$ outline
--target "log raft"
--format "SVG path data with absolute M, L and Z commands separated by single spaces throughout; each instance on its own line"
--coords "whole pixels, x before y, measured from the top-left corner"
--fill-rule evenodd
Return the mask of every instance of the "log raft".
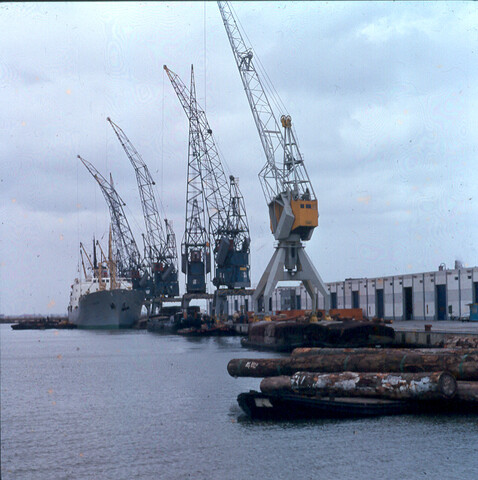
M 350 351 L 302 357 L 298 356 L 293 356 L 286 358 L 264 359 L 232 359 L 227 366 L 229 374 L 234 377 L 253 377 L 260 378 L 284 375 L 290 376 L 298 372 L 334 373 L 343 372 L 386 373 L 397 372 L 404 373 L 449 372 L 458 380 L 478 380 L 478 353 L 476 349 L 466 350 L 450 350 L 446 353 L 410 351 L 406 353 L 392 349 L 385 349 L 368 353 L 355 353 L 353 348 Z
M 260 387 L 263 393 L 297 393 L 303 395 L 338 397 L 347 397 L 378 398 L 396 400 L 431 400 L 452 399 L 457 391 L 457 383 L 453 375 L 447 372 L 413 373 L 366 373 L 348 372 L 324 374 L 311 372 L 298 372 L 291 376 L 269 377 L 262 380 Z

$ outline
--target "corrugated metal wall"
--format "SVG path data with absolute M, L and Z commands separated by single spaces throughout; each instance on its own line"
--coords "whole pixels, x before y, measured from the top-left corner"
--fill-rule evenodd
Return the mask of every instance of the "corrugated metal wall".
M 405 295 L 404 288 L 411 288 L 411 318 L 415 320 L 424 320 L 428 321 L 437 320 L 438 310 L 437 286 L 443 285 L 445 289 L 444 308 L 444 319 L 458 318 L 469 315 L 469 304 L 478 301 L 475 297 L 475 285 L 478 281 L 478 267 L 449 270 L 439 270 L 432 272 L 375 278 L 350 279 L 340 282 L 332 282 L 327 284 L 330 292 L 336 294 L 337 308 L 352 308 L 354 295 L 358 295 L 359 306 L 367 317 L 372 318 L 378 315 L 378 300 L 382 294 L 377 294 L 377 290 L 383 290 L 383 311 L 385 319 L 402 320 L 406 315 Z M 274 311 L 281 309 L 281 296 L 284 291 L 284 297 L 290 298 L 291 292 L 291 287 L 278 287 L 274 294 L 273 307 Z M 300 295 L 302 308 L 306 309 L 311 307 L 311 299 L 302 285 L 296 288 L 296 295 Z M 318 308 L 324 309 L 324 299 L 319 293 Z
M 378 301 L 382 294 L 376 292 L 380 289 L 383 293 L 383 313 L 385 319 L 400 320 L 404 319 L 406 315 L 405 288 L 411 288 L 412 295 L 411 318 L 415 320 L 424 320 L 428 321 L 437 320 L 439 316 L 449 319 L 458 318 L 469 315 L 469 304 L 478 301 L 478 267 L 447 270 L 440 270 L 432 272 L 375 278 L 350 279 L 340 282 L 332 282 L 327 284 L 330 292 L 336 294 L 337 308 L 352 308 L 354 295 L 358 300 L 359 306 L 367 317 L 372 318 L 378 315 L 379 309 Z M 272 296 L 272 311 L 289 308 L 294 305 L 307 309 L 311 308 L 312 302 L 304 287 L 302 285 L 295 287 L 277 287 Z M 232 315 L 235 311 L 236 302 L 239 310 L 245 309 L 245 300 L 248 299 L 248 309 L 252 311 L 252 298 L 248 296 L 230 296 L 227 303 L 228 314 Z M 319 294 L 318 305 L 319 309 L 324 309 L 324 298 Z M 438 315 L 441 307 L 442 315 Z M 443 298 L 439 292 L 443 291 Z
M 460 318 L 469 315 L 469 304 L 477 300 L 474 296 L 475 285 L 478 281 L 478 267 L 472 267 L 423 273 L 368 279 L 348 279 L 342 282 L 333 282 L 327 284 L 331 292 L 337 292 L 337 308 L 352 308 L 352 291 L 358 291 L 360 306 L 367 317 L 371 318 L 377 315 L 377 290 L 383 290 L 384 319 L 403 320 L 407 312 L 406 307 L 405 288 L 411 288 L 412 295 L 411 316 L 413 320 L 437 320 L 440 301 L 437 292 L 443 284 L 445 293 L 444 304 L 445 310 L 444 315 L 446 319 Z M 323 308 L 324 302 L 319 293 L 319 305 Z

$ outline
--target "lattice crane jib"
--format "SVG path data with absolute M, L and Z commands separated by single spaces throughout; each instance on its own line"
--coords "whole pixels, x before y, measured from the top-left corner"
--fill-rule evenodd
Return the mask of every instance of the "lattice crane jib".
M 231 288 L 242 288 L 250 285 L 249 274 L 249 251 L 248 246 L 244 249 L 243 237 L 249 238 L 249 231 L 243 198 L 241 208 L 234 213 L 235 216 L 241 215 L 245 218 L 240 219 L 241 228 L 248 230 L 244 232 L 230 227 L 239 220 L 229 218 L 229 214 L 233 211 L 230 207 L 231 199 L 230 185 L 224 171 L 212 131 L 204 111 L 197 103 L 193 67 L 191 67 L 191 86 L 189 90 L 177 75 L 165 66 L 164 67 L 188 118 L 190 127 L 189 146 L 198 166 L 203 194 L 208 217 L 208 226 L 209 234 L 212 238 L 216 268 L 213 282 L 217 287 L 224 286 Z
M 145 242 L 145 257 L 150 267 L 156 289 L 155 293 L 159 295 L 174 296 L 180 293 L 177 280 L 177 253 L 173 229 L 169 229 L 169 241 L 163 228 L 153 188 L 155 183 L 146 164 L 139 153 L 130 141 L 122 129 L 108 117 L 107 120 L 111 125 L 123 148 L 135 171 L 141 202 L 146 229 Z
M 210 235 L 217 237 L 219 231 L 226 222 L 226 215 L 228 200 L 228 183 L 213 136 L 204 111 L 197 102 L 195 91 L 194 70 L 191 66 L 191 89 L 187 88 L 180 78 L 166 66 L 163 66 L 170 80 L 190 123 L 190 147 L 196 156 L 200 171 L 204 197 L 208 215 Z
M 189 131 L 188 156 L 186 210 L 186 217 L 184 237 L 182 245 L 182 270 L 186 275 L 186 287 L 187 293 L 206 293 L 207 287 L 207 276 L 210 272 L 210 249 L 205 217 L 205 203 L 201 175 L 201 168 L 202 154 L 198 147 L 200 139 L 199 125 L 195 116 L 189 116 Z M 191 91 L 189 97 L 189 104 L 184 107 L 191 110 L 191 106 L 195 100 L 195 92 Z
M 320 291 L 325 300 L 325 310 L 329 309 L 330 297 L 326 287 L 305 251 L 302 241 L 310 240 L 314 230 L 318 224 L 318 203 L 304 163 L 292 125 L 291 117 L 287 115 L 276 116 L 271 106 L 266 90 L 256 67 L 252 48 L 246 44 L 235 19 L 229 2 L 218 1 L 218 5 L 236 63 L 259 135 L 266 158 L 266 162 L 259 174 L 263 191 L 268 205 L 271 230 L 278 243 L 274 253 L 259 282 L 253 296 L 254 308 L 258 309 L 262 298 L 264 311 L 271 311 L 271 295 L 278 281 L 301 280 L 312 299 L 313 308 L 317 308 L 317 292 Z
M 228 231 L 234 232 L 235 250 L 247 253 L 249 252 L 250 242 L 249 225 L 245 211 L 245 204 L 244 199 L 239 189 L 238 179 L 230 175 L 229 197 L 228 214 Z
M 172 269 L 177 272 L 177 250 L 176 237 L 173 228 L 172 223 L 166 219 L 164 219 L 165 225 L 166 243 L 164 255 L 168 268 Z
M 125 204 L 115 189 L 111 175 L 110 176 L 110 182 L 108 182 L 92 164 L 78 155 L 78 157 L 97 182 L 101 189 L 109 208 L 111 220 L 113 249 L 117 265 L 117 269 L 120 276 L 139 278 L 140 272 L 142 268 L 142 262 L 139 250 L 133 235 L 123 208 Z
M 218 2 L 219 7 L 228 37 L 266 157 L 266 162 L 259 174 L 264 194 L 268 205 L 272 231 L 277 240 L 285 239 L 291 234 L 299 234 L 301 240 L 307 240 L 311 238 L 313 230 L 318 224 L 318 211 L 317 200 L 311 183 L 293 130 L 290 116 L 283 115 L 279 118 L 273 111 L 266 90 L 255 66 L 252 48 L 246 44 L 235 20 L 229 2 Z M 285 210 L 285 218 L 280 218 Z

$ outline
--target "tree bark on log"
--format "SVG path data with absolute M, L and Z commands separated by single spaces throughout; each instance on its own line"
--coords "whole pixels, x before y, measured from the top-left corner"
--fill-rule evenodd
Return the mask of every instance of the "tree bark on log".
M 463 381 L 459 381 L 457 384 L 457 390 L 456 399 L 462 401 L 470 403 L 476 403 L 478 407 L 478 382 Z
M 385 373 L 396 372 L 405 373 L 436 372 L 449 371 L 456 379 L 465 380 L 478 380 L 478 354 L 477 350 L 467 351 L 450 351 L 446 354 L 436 353 L 426 353 L 413 351 L 409 353 L 395 352 L 392 349 L 373 353 L 343 353 L 304 357 L 295 357 L 268 359 L 232 359 L 227 366 L 229 374 L 234 377 L 270 377 L 284 375 L 292 375 L 299 371 L 324 373 L 351 372 L 374 372 Z
M 453 375 L 447 372 L 415 373 L 365 373 L 349 372 L 325 374 L 310 372 L 298 372 L 291 376 L 270 377 L 262 380 L 260 390 L 265 393 L 273 393 L 292 392 L 304 395 L 343 397 L 360 397 L 407 400 L 429 400 L 450 399 L 454 397 L 457 391 L 457 383 Z
M 266 393 L 294 393 L 291 383 L 291 376 L 282 375 L 282 376 L 271 377 L 267 377 L 262 380 L 260 384 L 260 388 L 261 392 Z
M 453 353 L 461 354 L 472 353 L 476 353 L 478 350 L 471 348 L 467 349 L 459 348 L 370 348 L 366 347 L 360 348 L 334 348 L 326 347 L 322 348 L 316 347 L 302 347 L 300 348 L 296 348 L 291 352 L 291 356 L 296 357 L 310 357 L 324 355 L 362 354 L 392 353 L 396 355 L 400 354 L 407 355 L 411 353 L 446 355 Z

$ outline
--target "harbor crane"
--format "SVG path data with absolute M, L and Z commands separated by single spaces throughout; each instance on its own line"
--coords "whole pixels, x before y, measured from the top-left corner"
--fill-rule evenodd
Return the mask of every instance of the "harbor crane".
M 277 243 L 274 253 L 265 270 L 253 295 L 254 308 L 258 311 L 261 300 L 265 311 L 272 311 L 271 296 L 278 281 L 301 281 L 311 298 L 313 310 L 317 309 L 317 290 L 324 296 L 326 312 L 330 307 L 330 295 L 325 285 L 306 252 L 302 241 L 310 240 L 314 230 L 318 225 L 318 202 L 306 169 L 303 156 L 299 149 L 290 115 L 275 116 L 259 74 L 254 64 L 253 51 L 245 42 L 234 17 L 229 2 L 218 1 L 218 5 L 227 34 L 259 135 L 267 161 L 258 174 L 269 211 L 271 230 Z
M 197 116 L 191 116 L 189 124 L 188 162 L 187 175 L 186 212 L 185 229 L 181 249 L 181 268 L 186 277 L 186 293 L 191 294 L 206 293 L 207 288 L 207 275 L 211 270 L 209 237 L 205 224 L 205 208 L 200 164 L 201 160 L 201 152 L 197 147 L 200 142 L 200 131 Z M 189 96 L 190 105 L 195 102 L 195 95 L 192 90 Z
M 179 295 L 179 288 L 177 264 L 177 253 L 175 236 L 170 223 L 165 220 L 166 234 L 163 228 L 153 190 L 154 182 L 147 166 L 140 155 L 121 128 L 108 117 L 107 120 L 111 125 L 123 148 L 135 171 L 146 228 L 146 234 L 144 238 L 145 246 L 145 259 L 149 267 L 152 284 L 152 295 L 156 300 L 151 303 L 150 315 L 156 313 L 156 307 L 160 307 L 162 299 L 166 297 L 174 297 Z
M 138 288 L 142 278 L 147 272 L 142 272 L 143 268 L 140 252 L 133 235 L 123 208 L 125 204 L 117 192 L 114 186 L 111 174 L 109 183 L 92 164 L 79 155 L 78 158 L 97 182 L 104 196 L 109 208 L 111 220 L 111 234 L 112 240 L 111 242 L 116 262 L 116 269 L 120 277 L 131 278 L 134 288 Z
M 240 192 L 237 180 L 232 176 L 227 179 L 205 111 L 197 104 L 193 65 L 191 67 L 191 87 L 189 91 L 177 74 L 164 65 L 164 69 L 168 76 L 189 121 L 189 156 L 188 171 L 192 170 L 197 174 L 195 187 L 197 195 L 201 187 L 207 211 L 208 221 L 208 234 L 212 240 L 215 268 L 213 283 L 217 289 L 224 287 L 235 290 L 250 287 L 250 268 L 249 264 L 250 244 L 250 236 L 244 200 Z M 192 179 L 188 175 L 188 190 Z

